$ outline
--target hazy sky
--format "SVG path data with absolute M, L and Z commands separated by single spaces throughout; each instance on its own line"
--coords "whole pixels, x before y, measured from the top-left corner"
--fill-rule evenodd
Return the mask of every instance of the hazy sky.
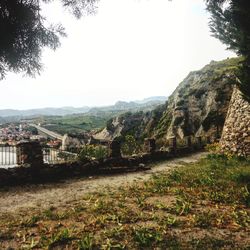
M 225 46 L 210 36 L 208 25 L 209 17 L 203 0 L 175 0 L 171 2 L 166 0 L 100 0 L 98 12 L 95 16 L 87 16 L 78 21 L 55 3 L 47 5 L 44 10 L 49 20 L 56 22 L 60 21 L 65 27 L 69 37 L 62 39 L 62 46 L 56 51 L 45 50 L 43 54 L 44 71 L 34 79 L 14 74 L 8 74 L 6 79 L 0 82 L 1 93 L 0 104 L 0 109 L 11 108 L 23 109 L 43 107 L 110 105 L 119 100 L 129 101 L 157 95 L 169 96 L 176 87 L 190 71 L 197 70 L 212 60 L 220 60 L 234 55 L 233 53 L 225 50 Z

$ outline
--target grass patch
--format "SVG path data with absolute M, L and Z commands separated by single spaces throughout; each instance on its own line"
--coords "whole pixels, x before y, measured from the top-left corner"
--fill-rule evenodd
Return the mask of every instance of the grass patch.
M 249 187 L 250 165 L 249 160 L 236 158 L 229 159 L 224 156 L 211 155 L 197 163 L 186 164 L 171 171 L 155 175 L 149 180 L 145 182 L 138 182 L 133 185 L 125 186 L 112 190 L 108 189 L 101 192 L 87 195 L 77 202 L 64 208 L 51 208 L 38 212 L 31 210 L 27 211 L 27 216 L 23 217 L 17 214 L 10 216 L 2 216 L 0 222 L 0 249 L 5 249 L 12 245 L 16 249 L 140 249 L 219 249 L 223 248 L 246 249 L 250 246 L 249 232 L 250 220 L 250 202 Z

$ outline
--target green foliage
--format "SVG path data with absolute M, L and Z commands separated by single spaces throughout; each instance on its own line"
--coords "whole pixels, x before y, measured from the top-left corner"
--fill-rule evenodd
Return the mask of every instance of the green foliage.
M 57 245 L 61 244 L 66 243 L 72 239 L 72 236 L 70 231 L 68 230 L 70 229 L 64 228 L 66 229 L 59 230 L 59 231 L 52 234 L 51 236 L 52 237 L 48 239 L 49 241 L 49 248 L 52 248 Z
M 250 101 L 250 47 L 250 6 L 249 1 L 241 0 L 229 0 L 231 1 L 223 0 L 206 0 L 207 4 L 207 10 L 211 13 L 210 28 L 212 33 L 214 37 L 218 38 L 220 41 L 228 46 L 228 49 L 235 51 L 239 55 L 244 56 L 244 61 L 238 73 L 239 80 L 238 84 L 242 92 L 248 101 Z
M 221 130 L 223 126 L 225 121 L 225 114 L 220 114 L 219 112 L 215 111 L 211 111 L 204 120 L 203 119 L 202 125 L 205 131 L 207 131 L 213 126 L 218 126 Z
M 140 145 L 136 142 L 135 138 L 131 135 L 126 135 L 125 138 L 125 140 L 123 144 L 122 145 L 121 150 L 123 155 L 131 156 L 133 154 L 140 152 Z
M 85 145 L 81 150 L 79 154 L 78 155 L 78 160 L 84 162 L 85 160 L 94 158 L 97 159 L 101 159 L 107 157 L 108 153 L 108 151 L 107 147 L 99 145 L 98 146 L 92 145 Z
M 115 127 L 114 127 L 113 123 L 113 119 L 112 118 L 108 120 L 106 124 L 106 127 L 108 131 L 113 132 L 114 132 Z
M 175 205 L 172 209 L 172 210 L 177 213 L 175 214 L 182 215 L 187 215 L 190 211 L 192 207 L 192 204 L 188 201 L 181 198 L 179 198 L 178 200 L 177 198 Z
M 169 110 L 168 112 L 163 113 L 163 114 L 160 120 L 159 121 L 159 122 L 156 129 L 157 129 L 157 137 L 161 137 L 165 132 L 166 134 L 166 132 L 170 125 L 172 120 L 173 115 L 172 114 Z
M 25 130 L 29 132 L 33 135 L 38 135 L 38 131 L 37 128 L 29 126 L 30 127 L 25 128 Z
M 204 212 L 200 212 L 199 214 L 195 215 L 194 214 L 194 219 L 195 225 L 201 228 L 207 228 L 211 226 L 212 226 L 213 220 L 215 216 L 210 212 L 212 211 L 206 211 Z
M 225 248 L 225 246 L 230 249 L 233 249 L 231 241 L 219 239 L 214 237 L 209 237 L 207 236 L 201 239 L 193 239 L 191 243 L 193 247 L 191 248 L 196 250 L 203 249 L 210 249 L 217 250 Z
M 139 247 L 148 247 L 152 246 L 153 243 L 158 243 L 162 241 L 163 239 L 162 235 L 157 230 L 153 229 L 146 228 L 140 227 L 142 228 L 134 228 L 134 232 L 133 230 L 134 235 L 134 239 L 138 244 Z
M 160 222 L 164 225 L 162 226 L 166 225 L 168 227 L 172 227 L 170 228 L 175 227 L 177 227 L 179 223 L 179 222 L 176 217 L 169 215 L 162 218 L 164 219 Z
M 40 217 L 35 215 L 30 218 L 23 221 L 22 221 L 21 225 L 25 227 L 32 227 L 36 226 L 37 223 L 40 219 Z
M 241 55 L 248 56 L 250 52 L 250 39 L 249 35 L 250 31 L 250 16 L 249 18 L 250 7 L 249 2 L 244 0 L 232 0 L 228 1 L 224 0 L 207 0 L 207 7 L 208 11 L 212 14 L 210 24 L 212 34 L 222 42 L 227 45 L 229 49 L 233 50 Z
M 24 1 L 20 0 L 1 0 L 0 5 L 0 33 L 4 35 L 0 41 L 0 79 L 3 78 L 8 71 L 19 72 L 23 72 L 26 74 L 33 76 L 41 71 L 42 66 L 41 59 L 43 48 L 47 47 L 54 50 L 60 46 L 60 37 L 65 36 L 66 35 L 64 29 L 61 25 L 50 24 L 41 14 L 41 4 L 52 2 L 45 0 L 36 0 L 38 1 L 28 0 Z M 75 1 L 61 0 L 63 6 L 69 9 L 76 17 L 80 17 L 84 10 L 90 11 L 94 9 L 93 6 L 94 0 L 90 1 L 85 0 Z
M 61 159 L 68 162 L 73 161 L 75 161 L 77 157 L 78 156 L 74 153 L 71 153 L 67 152 L 59 151 L 57 155 L 57 158 L 60 160 Z
M 78 242 L 79 250 L 89 250 L 93 249 L 94 244 L 93 240 L 94 242 L 94 238 L 92 234 L 88 233 L 84 235 L 83 235 L 81 240 Z
M 238 79 L 237 83 L 241 91 L 244 98 L 249 102 L 250 102 L 250 66 L 250 55 L 241 65 L 237 72 L 237 75 Z
M 59 36 L 64 35 L 64 30 L 60 25 L 47 28 L 43 25 L 43 21 L 44 17 L 41 16 L 40 9 L 38 1 L 23 1 L 17 0 L 13 1 L 3 0 L 0 4 L 0 30 L 1 34 L 5 34 L 4 39 L 1 39 L 0 44 L 0 60 L 1 64 L 0 69 L 0 78 L 4 77 L 7 71 L 24 72 L 27 74 L 32 75 L 40 72 L 42 66 L 40 61 L 41 53 L 43 47 L 49 47 L 55 50 L 59 45 Z
M 183 122 L 184 118 L 183 116 L 179 116 L 175 118 L 173 124 L 174 126 L 178 126 L 179 125 Z
M 196 89 L 189 93 L 191 94 L 188 95 L 194 95 L 196 99 L 197 97 L 197 99 L 202 98 L 200 97 L 206 93 L 205 89 L 201 88 L 197 89 Z

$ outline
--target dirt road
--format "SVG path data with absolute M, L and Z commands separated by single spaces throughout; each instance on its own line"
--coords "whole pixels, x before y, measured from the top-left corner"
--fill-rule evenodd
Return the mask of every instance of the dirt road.
M 39 185 L 30 185 L 22 187 L 12 187 L 5 190 L 0 190 L 0 214 L 20 212 L 27 210 L 27 208 L 34 208 L 45 209 L 51 206 L 58 207 L 56 206 L 67 207 L 67 204 L 73 203 L 82 197 L 84 194 L 103 190 L 108 187 L 117 187 L 130 184 L 136 181 L 145 180 L 149 179 L 152 174 L 168 170 L 174 167 L 179 166 L 183 163 L 195 162 L 206 155 L 206 153 L 197 153 L 190 156 L 175 159 L 152 165 L 152 169 L 142 172 L 137 172 L 133 173 L 108 176 L 104 176 L 92 177 L 68 180 L 60 183 Z

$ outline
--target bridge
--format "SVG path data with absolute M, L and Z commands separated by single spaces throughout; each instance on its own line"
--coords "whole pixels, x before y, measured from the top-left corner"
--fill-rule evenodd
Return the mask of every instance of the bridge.
M 30 126 L 35 127 L 38 131 L 43 133 L 54 139 L 57 139 L 62 141 L 63 137 L 63 136 L 55 132 L 54 132 L 42 127 L 35 124 L 29 124 Z

